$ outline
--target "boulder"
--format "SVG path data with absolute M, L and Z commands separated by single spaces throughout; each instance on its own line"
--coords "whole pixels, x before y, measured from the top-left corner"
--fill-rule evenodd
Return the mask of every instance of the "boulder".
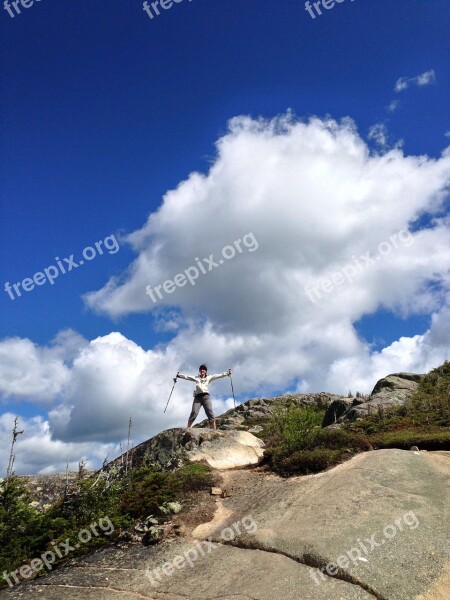
M 365 417 L 377 411 L 387 409 L 396 406 L 400 406 L 404 405 L 406 401 L 412 398 L 419 386 L 419 383 L 423 375 L 410 373 L 395 373 L 379 380 L 374 387 L 369 399 L 365 402 L 350 407 L 345 413 L 341 414 L 339 421 L 351 421 Z
M 381 379 L 375 385 L 371 394 L 371 398 L 380 401 L 387 400 L 393 403 L 396 402 L 401 403 L 410 398 L 418 388 L 418 387 L 423 375 L 410 373 L 396 373 Z
M 196 462 L 205 461 L 212 467 L 219 469 L 224 469 L 254 465 L 262 461 L 264 444 L 260 439 L 245 431 L 220 431 L 211 429 L 187 428 L 175 428 L 164 431 L 130 450 L 128 454 L 129 469 L 139 467 L 143 465 L 157 465 L 167 471 L 178 467 L 187 462 Z M 110 470 L 122 465 L 127 455 L 123 455 L 110 463 L 106 469 Z

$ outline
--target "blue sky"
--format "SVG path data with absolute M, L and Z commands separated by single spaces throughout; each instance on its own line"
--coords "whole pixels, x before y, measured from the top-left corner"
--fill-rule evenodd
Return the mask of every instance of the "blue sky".
M 205 359 L 213 372 L 232 367 L 239 399 L 285 391 L 369 391 L 382 375 L 401 370 L 428 370 L 447 358 L 449 241 L 448 220 L 449 136 L 448 2 L 437 0 L 346 0 L 313 19 L 298 0 L 184 0 L 150 20 L 139 1 L 37 2 L 12 18 L 5 9 L 0 16 L 2 43 L 1 135 L 2 193 L 0 367 L 2 465 L 13 415 L 20 415 L 26 431 L 17 458 L 17 471 L 59 470 L 68 456 L 73 465 L 84 455 L 94 467 L 116 452 L 132 415 L 136 443 L 165 428 L 185 424 L 192 393 L 188 383 L 177 384 L 170 414 L 162 415 L 175 370 L 193 371 Z M 183 270 L 252 232 L 241 252 L 219 267 L 152 304 L 144 286 L 161 284 Z M 119 245 L 69 272 L 12 298 L 5 289 L 72 255 L 79 262 L 83 249 L 109 237 Z M 232 405 L 228 380 L 215 384 L 214 405 L 218 414 Z M 358 258 L 368 252 L 374 257 L 384 241 L 384 255 L 367 264 Z

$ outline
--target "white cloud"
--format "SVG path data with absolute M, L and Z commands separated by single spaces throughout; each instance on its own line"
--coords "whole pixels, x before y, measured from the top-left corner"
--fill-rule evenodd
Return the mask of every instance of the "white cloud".
M 387 111 L 392 113 L 396 111 L 399 107 L 400 106 L 400 102 L 397 100 L 393 100 L 386 108 Z
M 430 70 L 414 77 L 402 77 L 398 79 L 395 85 L 394 90 L 396 92 L 400 92 L 405 90 L 412 86 L 424 87 L 435 83 L 436 79 L 434 70 Z
M 178 369 L 170 355 L 165 357 L 165 350 L 145 350 L 119 333 L 115 332 L 96 339 L 83 349 L 74 361 L 71 373 L 71 381 L 60 404 L 48 414 L 53 436 L 68 441 L 117 441 L 125 436 L 129 417 L 132 416 L 134 433 L 142 439 L 170 426 L 185 424 L 187 409 L 181 410 L 180 398 L 175 394 L 170 413 L 164 415 L 163 410 L 170 390 L 172 378 Z
M 435 83 L 436 79 L 434 70 L 430 70 L 416 77 L 417 85 L 420 86 L 426 86 Z
M 373 140 L 381 149 L 385 149 L 387 147 L 388 135 L 387 129 L 385 125 L 381 123 L 378 123 L 369 128 L 368 139 Z
M 30 340 L 25 338 L 9 338 L 0 342 L 0 395 L 5 397 L 28 397 L 33 400 L 42 401 L 40 400 L 52 401 L 61 393 L 68 381 L 69 377 L 68 365 L 78 349 L 87 343 L 80 335 L 70 330 L 66 330 L 59 333 L 48 347 L 39 347 Z
M 218 141 L 218 156 L 207 176 L 194 173 L 175 190 L 168 192 L 160 209 L 151 215 L 144 227 L 128 236 L 128 241 L 139 255 L 122 278 L 110 280 L 105 287 L 86 296 L 87 303 L 94 309 L 114 317 L 135 312 L 146 312 L 162 306 L 179 308 L 187 315 L 198 311 L 209 317 L 214 324 L 236 332 L 259 331 L 269 317 L 273 326 L 290 327 L 301 312 L 305 298 L 298 292 L 302 279 L 326 272 L 331 266 L 348 260 L 352 254 L 372 249 L 377 243 L 416 220 L 423 212 L 435 212 L 442 203 L 450 167 L 450 155 L 434 160 L 424 157 L 404 156 L 398 147 L 381 156 L 373 156 L 348 119 L 342 123 L 314 119 L 307 123 L 296 122 L 287 117 L 268 122 L 243 117 L 232 120 L 229 133 Z M 145 286 L 161 284 L 194 263 L 195 257 L 217 256 L 223 246 L 240 237 L 251 230 L 260 244 L 258 251 L 251 254 L 245 252 L 199 279 L 194 287 L 188 284 L 163 298 L 156 306 L 145 293 Z M 393 280 L 397 278 L 395 261 L 388 276 Z
M 30 418 L 20 418 L 18 424 L 19 429 L 25 432 L 18 436 L 14 450 L 15 455 L 14 472 L 19 475 L 40 473 L 47 474 L 65 471 L 67 460 L 69 464 L 69 470 L 74 471 L 78 470 L 78 464 L 81 459 L 87 460 L 86 469 L 95 469 L 100 467 L 107 455 L 111 459 L 118 455 L 119 451 L 117 444 L 85 443 L 66 443 L 59 440 L 52 440 L 49 424 L 44 418 L 37 416 Z M 0 446 L 0 463 L 3 471 L 0 476 L 4 476 L 8 462 L 11 443 L 14 414 L 8 412 L 0 415 L 0 438 L 3 442 Z

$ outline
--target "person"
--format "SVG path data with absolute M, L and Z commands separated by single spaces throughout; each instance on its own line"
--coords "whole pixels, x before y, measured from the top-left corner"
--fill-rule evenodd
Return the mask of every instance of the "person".
M 176 377 L 179 378 L 195 382 L 196 386 L 194 392 L 194 399 L 190 416 L 186 427 L 191 428 L 199 412 L 201 406 L 203 406 L 211 427 L 215 429 L 217 428 L 209 392 L 209 384 L 213 381 L 231 375 L 231 368 L 222 373 L 208 376 L 207 373 L 207 366 L 203 363 L 199 368 L 199 375 L 195 376 L 183 375 L 178 372 Z

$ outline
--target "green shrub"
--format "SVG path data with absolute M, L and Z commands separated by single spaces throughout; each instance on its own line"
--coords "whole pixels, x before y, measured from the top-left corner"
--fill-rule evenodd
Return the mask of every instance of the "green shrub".
M 208 488 L 214 485 L 214 479 L 211 468 L 207 465 L 199 463 L 190 463 L 173 472 L 173 477 L 180 483 L 181 489 L 184 493 L 203 490 Z
M 151 514 L 156 515 L 159 513 L 158 507 L 175 499 L 180 488 L 176 481 L 168 474 L 161 472 L 147 472 L 147 469 L 140 469 L 131 472 L 127 489 L 123 492 L 119 506 L 121 512 L 126 514 L 135 519 L 143 518 Z
M 380 432 L 371 436 L 370 439 L 373 446 L 378 449 L 387 448 L 398 448 L 408 450 L 413 446 L 419 447 L 419 449 L 434 450 L 450 450 L 450 428 L 442 428 L 444 429 L 433 431 L 420 431 L 416 429 L 407 429 L 384 432 Z
M 265 454 L 273 470 L 284 476 L 295 474 L 306 474 L 320 471 L 336 464 L 342 459 L 353 455 L 354 453 L 371 449 L 370 442 L 365 434 L 338 429 L 321 428 L 322 417 L 319 412 L 295 406 L 283 411 L 276 411 L 268 423 L 266 430 L 268 432 L 267 447 Z
M 303 448 L 307 444 L 309 439 L 321 426 L 322 418 L 319 412 L 306 408 L 302 408 L 297 406 L 293 406 L 287 409 L 279 408 L 275 410 L 266 427 L 266 436 L 269 446 L 281 446 L 286 453 L 290 453 Z
M 153 467 L 144 467 L 130 471 L 125 478 L 109 479 L 97 476 L 77 482 L 66 497 L 58 502 L 43 514 L 30 506 L 31 498 L 23 482 L 13 476 L 8 482 L 8 486 L 0 482 L 0 583 L 3 579 L 1 573 L 13 571 L 33 558 L 38 558 L 44 551 L 52 549 L 52 544 L 69 540 L 72 547 L 78 543 L 78 533 L 105 518 L 109 518 L 114 527 L 114 532 L 110 535 L 92 535 L 90 542 L 81 544 L 70 556 L 90 551 L 94 547 L 111 543 L 124 530 L 133 529 L 136 521 L 152 514 L 164 519 L 168 511 L 160 509 L 165 503 L 185 498 L 187 493 L 209 488 L 213 480 L 211 469 L 204 464 L 190 464 L 168 473 Z
M 31 498 L 24 484 L 17 477 L 11 477 L 6 483 L 3 479 L 0 483 L 0 573 L 24 561 L 32 551 L 34 546 L 33 542 L 35 531 L 39 529 L 40 514 L 31 506 Z
M 324 448 L 317 448 L 312 450 L 297 451 L 290 455 L 284 455 L 277 457 L 273 464 L 273 470 L 279 474 L 286 477 L 297 474 L 306 474 L 319 472 L 338 463 L 346 451 L 344 450 L 335 450 Z
M 311 441 L 313 447 L 318 447 L 336 450 L 345 449 L 357 452 L 371 450 L 372 446 L 370 440 L 365 434 L 356 432 L 351 432 L 341 429 L 326 429 L 319 430 Z

